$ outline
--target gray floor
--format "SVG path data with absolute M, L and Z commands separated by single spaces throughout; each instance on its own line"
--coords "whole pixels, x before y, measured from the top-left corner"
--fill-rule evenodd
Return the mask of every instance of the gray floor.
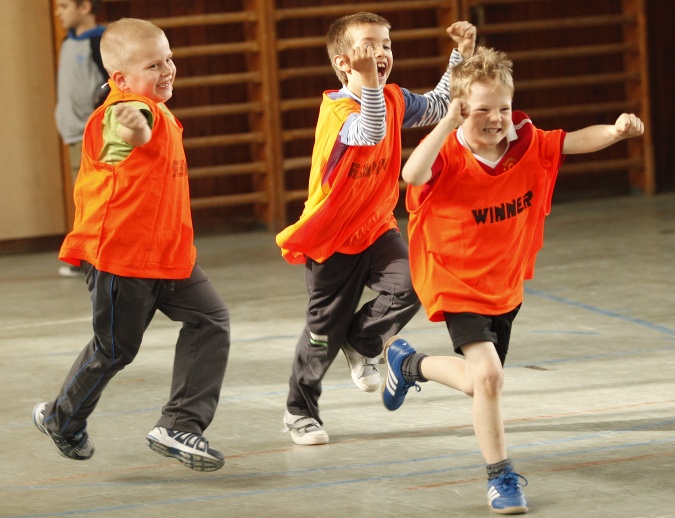
M 197 473 L 152 452 L 144 441 L 167 395 L 176 325 L 160 315 L 153 321 L 137 360 L 110 384 L 88 426 L 98 451 L 90 461 L 80 463 L 61 458 L 33 426 L 30 415 L 35 402 L 54 397 L 75 356 L 90 337 L 89 301 L 82 281 L 57 277 L 55 253 L 0 257 L 0 381 L 3 395 L 0 409 L 4 430 L 0 444 L 0 516 L 163 517 L 167 516 L 418 517 L 494 517 L 485 504 L 484 468 L 470 426 L 471 399 L 429 382 L 394 414 L 383 409 L 378 394 L 364 394 L 352 385 L 343 357 L 329 370 L 320 404 L 331 444 L 317 447 L 296 446 L 280 431 L 292 352 L 303 323 L 305 301 L 302 268 L 284 264 L 270 234 L 208 236 L 198 240 L 199 260 L 230 307 L 233 325 L 233 346 L 219 411 L 206 437 L 226 455 L 226 467 L 215 473 Z M 510 455 L 530 483 L 526 490 L 532 514 L 544 517 L 674 517 L 675 508 L 675 195 L 650 198 L 627 198 L 556 205 L 548 222 L 546 242 L 538 262 L 537 277 L 527 285 L 525 304 L 515 324 L 503 405 Z M 421 312 L 401 334 L 422 351 L 443 354 L 451 350 L 444 325 L 428 323 Z

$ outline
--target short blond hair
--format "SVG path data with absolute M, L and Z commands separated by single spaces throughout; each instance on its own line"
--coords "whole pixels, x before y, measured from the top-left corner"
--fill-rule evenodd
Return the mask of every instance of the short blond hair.
M 327 52 L 334 70 L 341 83 L 347 85 L 347 75 L 336 67 L 333 58 L 338 55 L 347 53 L 354 43 L 352 36 L 352 30 L 356 27 L 372 24 L 386 27 L 389 31 L 391 27 L 390 23 L 383 17 L 373 13 L 365 12 L 361 12 L 339 18 L 332 23 L 327 34 Z
M 112 77 L 114 71 L 124 71 L 133 60 L 134 54 L 143 43 L 149 40 L 154 40 L 165 35 L 162 29 L 148 21 L 134 18 L 123 18 L 108 25 L 102 36 L 100 46 L 101 56 L 104 67 Z
M 513 97 L 514 92 L 513 71 L 513 63 L 504 52 L 491 48 L 479 46 L 472 57 L 452 68 L 450 82 L 450 94 L 452 98 L 466 99 L 470 96 L 472 83 L 492 84 L 495 89 L 506 88 Z

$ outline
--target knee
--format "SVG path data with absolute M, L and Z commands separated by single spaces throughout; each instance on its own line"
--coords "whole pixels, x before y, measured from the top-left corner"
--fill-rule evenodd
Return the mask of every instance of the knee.
M 478 392 L 489 397 L 495 397 L 502 393 L 504 381 L 504 376 L 502 367 L 492 366 L 487 368 L 480 370 L 474 378 L 474 394 Z
M 421 303 L 411 283 L 403 290 L 397 294 L 397 298 L 400 300 L 402 305 L 407 307 L 414 308 L 417 310 L 421 308 Z
M 131 339 L 132 338 L 123 335 L 117 336 L 95 333 L 94 337 L 87 347 L 91 350 L 90 355 L 99 363 L 109 369 L 117 371 L 123 369 L 134 361 L 140 347 L 140 341 Z
M 201 324 L 201 327 L 209 328 L 216 334 L 222 334 L 227 337 L 229 343 L 230 327 L 230 321 L 229 312 L 225 304 L 215 309 L 204 315 L 204 318 Z

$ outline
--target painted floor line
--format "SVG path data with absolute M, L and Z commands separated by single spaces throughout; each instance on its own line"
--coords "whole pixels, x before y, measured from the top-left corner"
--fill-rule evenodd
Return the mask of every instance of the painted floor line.
M 192 504 L 198 502 L 219 501 L 268 494 L 277 494 L 321 488 L 358 484 L 376 481 L 382 481 L 462 471 L 473 469 L 482 468 L 483 464 L 475 465 L 397 474 L 387 474 L 376 476 L 325 482 L 319 482 L 294 486 L 244 491 L 220 495 L 209 495 L 200 497 L 179 499 L 114 506 L 27 515 L 17 515 L 10 518 L 39 518 L 57 516 L 68 516 L 94 514 L 117 511 L 127 511 L 144 508 Z M 628 462 L 653 458 L 657 456 L 661 457 L 665 455 L 647 454 L 613 459 L 576 463 L 569 466 L 570 470 L 605 464 Z M 522 473 L 523 475 L 536 472 L 555 471 L 564 471 L 564 466 L 553 468 L 547 468 L 531 470 Z M 480 478 L 470 478 L 456 481 L 454 485 L 480 482 Z M 419 489 L 444 486 L 453 484 L 440 483 L 436 485 L 414 486 L 407 489 Z M 596 451 L 592 449 L 568 453 L 568 455 L 585 455 Z M 518 459 L 521 465 L 532 461 L 532 459 Z M 634 445 L 623 445 L 620 449 L 634 447 Z M 609 446 L 599 450 L 604 451 L 610 450 Z M 675 453 L 669 452 L 666 456 L 675 455 Z M 638 443 L 637 446 L 644 446 L 645 443 Z M 675 442 L 675 437 L 670 441 L 663 442 Z
M 472 457 L 480 458 L 480 452 L 475 450 L 447 454 L 396 460 L 325 467 L 308 468 L 293 470 L 256 472 L 242 475 L 213 475 L 200 478 L 199 481 L 217 481 L 237 480 L 266 477 L 283 477 L 305 475 L 315 473 L 323 473 L 369 469 L 379 469 L 387 467 Z M 574 455 L 585 455 L 609 451 L 615 451 L 629 448 L 644 447 L 663 444 L 669 444 L 675 442 L 675 437 L 669 438 L 588 448 L 566 452 L 557 452 L 529 457 L 530 462 L 548 458 L 558 458 Z M 609 434 L 605 431 L 576 436 L 510 446 L 510 451 L 527 450 L 555 444 L 570 444 L 576 442 L 608 437 L 610 435 L 617 436 L 644 430 L 645 426 L 641 425 L 613 431 Z M 24 485 L 0 487 L 0 490 L 30 490 L 53 489 L 56 485 L 71 488 L 125 486 L 126 482 L 117 483 L 65 484 L 76 479 L 70 476 L 68 479 L 52 479 L 48 481 L 36 482 L 28 482 Z M 650 429 L 675 424 L 675 418 L 651 423 Z M 136 480 L 133 485 L 153 485 L 160 484 L 164 485 L 171 482 L 166 480 L 143 482 Z M 474 468 L 473 464 L 467 467 L 457 468 L 448 468 L 422 472 L 428 474 L 432 473 Z M 172 482 L 179 484 L 199 482 L 193 478 L 177 478 Z M 97 474 L 89 474 L 85 476 L 76 478 L 91 478 Z M 110 470 L 100 474 L 111 475 Z M 138 467 L 132 471 L 139 471 Z M 123 470 L 119 475 L 128 470 Z

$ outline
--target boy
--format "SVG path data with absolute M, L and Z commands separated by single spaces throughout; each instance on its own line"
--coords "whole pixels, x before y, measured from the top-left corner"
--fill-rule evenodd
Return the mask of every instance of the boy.
M 335 72 L 344 86 L 341 90 L 324 92 L 318 121 L 309 182 L 309 196 L 299 220 L 276 236 L 284 258 L 292 264 L 304 264 L 309 299 L 306 326 L 297 344 L 284 420 L 285 429 L 297 445 L 326 444 L 330 440 L 322 425 L 318 405 L 322 378 L 341 349 L 345 353 L 354 383 L 366 392 L 376 391 L 382 382 L 376 367 L 385 340 L 395 334 L 413 317 L 420 307 L 410 279 L 407 246 L 401 237 L 393 213 L 398 199 L 401 156 L 401 128 L 434 124 L 446 113 L 448 101 L 448 72 L 444 75 L 435 90 L 424 95 L 416 95 L 395 85 L 386 85 L 393 63 L 388 21 L 375 14 L 362 12 L 340 18 L 331 25 L 327 37 L 327 51 Z M 458 45 L 450 58 L 453 63 L 471 55 L 475 44 L 475 28 L 467 22 L 457 22 L 446 30 Z M 365 287 L 372 289 L 378 295 L 356 311 Z
M 447 114 L 413 152 L 401 172 L 408 186 L 406 201 L 409 217 L 410 258 L 413 283 L 430 320 L 446 322 L 455 351 L 465 357 L 426 356 L 398 337 L 391 337 L 384 349 L 389 372 L 382 390 L 384 406 L 393 411 L 403 404 L 407 391 L 419 381 L 435 381 L 473 396 L 473 425 L 478 444 L 488 466 L 488 505 L 499 514 L 517 514 L 529 511 L 516 472 L 507 456 L 500 404 L 503 381 L 503 367 L 508 349 L 512 323 L 523 300 L 523 281 L 532 277 L 536 255 L 543 243 L 544 218 L 549 214 L 556 175 L 565 155 L 593 152 L 643 133 L 643 123 L 634 115 L 622 114 L 613 125 L 596 125 L 572 132 L 538 130 L 523 112 L 512 112 L 513 86 L 511 62 L 504 53 L 479 47 L 474 56 L 452 70 L 450 93 L 453 99 Z
M 100 40 L 105 27 L 96 23 L 96 13 L 101 0 L 57 0 L 55 13 L 64 28 L 68 31 L 60 49 L 57 78 L 57 103 L 55 113 L 57 129 L 68 149 L 72 186 L 75 182 L 80 165 L 83 133 L 87 120 L 96 107 L 100 105 L 107 95 L 107 88 L 102 88 L 106 83 L 107 73 L 103 66 L 100 53 Z M 66 277 L 81 277 L 80 269 L 70 264 L 59 267 L 59 274 Z
M 171 394 L 154 429 L 147 435 L 148 446 L 161 455 L 174 457 L 193 470 L 212 471 L 223 467 L 223 454 L 211 448 L 202 434 L 214 417 L 228 357 L 230 328 L 228 310 L 195 260 L 186 160 L 182 142 L 182 127 L 164 104 L 171 98 L 176 71 L 168 41 L 163 31 L 148 21 L 126 18 L 108 25 L 101 42 L 102 61 L 110 75 L 111 92 L 104 104 L 92 114 L 84 132 L 82 165 L 75 187 L 75 226 L 64 242 L 58 258 L 82 268 L 92 300 L 94 337 L 76 360 L 57 398 L 50 403 L 37 403 L 32 415 L 36 427 L 49 437 L 61 455 L 74 460 L 89 460 L 95 450 L 86 430 L 87 421 L 108 382 L 137 356 L 144 332 L 157 310 L 183 325 L 176 345 Z

